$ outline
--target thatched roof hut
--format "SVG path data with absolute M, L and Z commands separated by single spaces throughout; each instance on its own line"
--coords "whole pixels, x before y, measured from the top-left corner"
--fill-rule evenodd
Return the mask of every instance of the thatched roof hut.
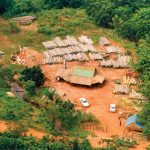
M 87 67 L 77 66 L 72 69 L 66 69 L 62 68 L 57 71 L 56 75 L 56 79 L 62 79 L 68 82 L 75 84 L 84 85 L 91 86 L 95 84 L 102 84 L 104 81 L 104 77 L 100 74 L 97 73 L 96 68 L 91 67 Z

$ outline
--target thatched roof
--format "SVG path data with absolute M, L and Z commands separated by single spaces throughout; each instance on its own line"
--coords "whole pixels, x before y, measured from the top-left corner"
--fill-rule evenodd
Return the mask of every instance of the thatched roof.
M 96 74 L 96 69 L 92 67 L 85 67 L 77 66 L 72 69 L 66 69 L 62 68 L 57 71 L 56 76 L 57 77 L 59 77 L 68 82 L 75 84 L 83 85 L 87 85 L 90 86 L 94 84 L 99 84 L 97 83 L 102 84 L 104 81 L 104 77 L 102 75 L 98 74 Z

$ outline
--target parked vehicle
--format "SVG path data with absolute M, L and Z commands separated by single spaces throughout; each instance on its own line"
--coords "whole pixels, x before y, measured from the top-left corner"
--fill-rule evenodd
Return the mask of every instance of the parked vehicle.
M 110 104 L 110 112 L 116 112 L 117 111 L 117 107 L 116 104 Z
M 81 98 L 79 99 L 83 106 L 85 107 L 89 107 L 90 106 L 88 102 L 85 98 Z

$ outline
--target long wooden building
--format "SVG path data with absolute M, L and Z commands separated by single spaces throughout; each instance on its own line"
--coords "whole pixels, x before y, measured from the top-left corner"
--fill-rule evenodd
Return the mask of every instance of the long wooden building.
M 91 67 L 87 67 L 77 66 L 72 69 L 66 69 L 62 68 L 57 71 L 56 76 L 57 81 L 61 80 L 62 79 L 67 82 L 74 84 L 82 85 L 91 86 L 95 84 L 99 84 L 102 85 L 104 81 L 104 76 L 97 72 L 96 68 Z

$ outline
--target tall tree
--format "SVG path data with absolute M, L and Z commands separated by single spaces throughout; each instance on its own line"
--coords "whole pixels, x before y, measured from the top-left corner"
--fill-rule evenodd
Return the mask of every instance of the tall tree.
M 0 13 L 4 13 L 4 12 L 9 10 L 13 5 L 14 0 L 0 0 Z

